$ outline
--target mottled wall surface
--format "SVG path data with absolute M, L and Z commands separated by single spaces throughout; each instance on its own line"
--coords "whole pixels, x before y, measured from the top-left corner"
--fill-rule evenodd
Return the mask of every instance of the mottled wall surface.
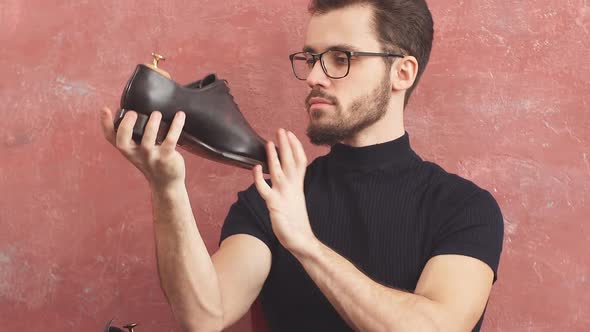
M 135 321 L 142 324 L 138 331 L 178 331 L 160 288 L 156 273 L 148 186 L 138 171 L 104 140 L 98 124 L 98 110 L 102 105 L 117 106 L 123 85 L 138 62 L 149 61 L 151 50 L 158 50 L 170 59 L 162 65 L 178 81 L 186 84 L 212 71 L 227 79 L 244 114 L 263 137 L 271 137 L 277 127 L 289 128 L 303 139 L 310 159 L 327 151 L 310 145 L 304 135 L 306 117 L 302 107 L 307 87 L 293 78 L 286 55 L 302 47 L 307 0 L 201 1 L 79 1 L 3 0 L 0 4 L 0 113 L 3 125 L 0 131 L 0 327 L 4 331 L 100 330 L 105 321 L 115 316 L 121 322 Z M 431 62 L 407 112 L 406 122 L 415 149 L 424 157 L 491 190 L 502 207 L 507 228 L 498 284 L 494 288 L 484 326 L 486 331 L 586 331 L 590 323 L 590 204 L 590 97 L 590 3 L 586 0 L 484 0 L 462 1 L 440 0 L 430 2 L 435 20 L 436 38 Z M 188 186 L 197 222 L 211 253 L 216 249 L 221 224 L 236 193 L 251 184 L 250 172 L 219 165 L 185 153 Z M 248 316 L 232 331 L 252 331 L 251 320 Z

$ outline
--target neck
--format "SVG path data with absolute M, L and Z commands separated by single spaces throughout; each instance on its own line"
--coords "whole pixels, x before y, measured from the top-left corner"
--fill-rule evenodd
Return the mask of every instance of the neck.
M 352 137 L 344 140 L 340 143 L 354 147 L 361 147 L 378 144 L 394 140 L 404 135 L 405 131 L 403 120 L 403 105 L 399 105 L 399 107 L 391 108 L 387 111 L 384 117 L 369 127 L 361 131 Z

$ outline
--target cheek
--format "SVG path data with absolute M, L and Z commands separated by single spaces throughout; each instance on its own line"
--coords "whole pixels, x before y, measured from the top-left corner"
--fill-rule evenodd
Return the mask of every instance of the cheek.
M 356 99 L 363 89 L 355 80 L 348 77 L 333 83 L 333 95 L 337 98 L 340 108 L 347 109 L 351 102 Z
M 339 103 L 339 107 L 342 113 L 345 114 L 349 113 L 350 108 L 352 104 L 353 104 L 357 101 L 365 96 L 368 92 L 367 87 L 360 84 L 355 84 L 350 86 L 342 87 L 342 89 L 337 91 L 337 98 Z
M 363 63 L 357 62 L 355 66 L 351 64 L 351 68 L 349 74 L 349 82 L 345 83 L 349 86 L 345 87 L 355 92 L 351 93 L 356 97 L 369 94 L 376 89 L 376 87 L 380 85 L 385 77 L 389 78 L 388 72 L 384 62 L 380 59 L 364 59 Z

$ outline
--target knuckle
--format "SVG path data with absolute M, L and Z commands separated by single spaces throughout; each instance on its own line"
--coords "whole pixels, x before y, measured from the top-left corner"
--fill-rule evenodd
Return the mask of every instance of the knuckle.
M 165 144 L 161 145 L 160 149 L 165 156 L 169 155 L 175 151 L 175 145 L 173 144 Z
M 149 155 L 152 150 L 152 148 L 148 143 L 142 142 L 139 147 L 139 151 L 143 154 Z
M 167 167 L 168 163 L 167 158 L 163 157 L 161 157 L 153 159 L 152 164 L 153 162 L 153 167 L 156 169 L 164 169 Z
M 157 148 L 160 154 L 165 155 L 163 154 L 167 154 L 174 150 L 174 145 L 170 144 L 170 143 L 167 138 L 164 138 L 160 140 L 159 143 L 156 143 Z

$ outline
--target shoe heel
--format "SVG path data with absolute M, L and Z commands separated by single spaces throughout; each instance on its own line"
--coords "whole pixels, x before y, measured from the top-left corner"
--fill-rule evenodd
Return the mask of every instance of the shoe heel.
M 132 139 L 138 144 L 140 144 L 145 130 L 145 127 L 150 117 L 141 113 L 137 113 L 137 119 L 134 126 L 132 135 Z M 161 120 L 160 124 L 156 139 L 156 144 L 161 144 L 165 138 L 169 130 L 169 125 L 165 122 Z M 130 111 L 126 109 L 121 109 L 115 114 L 114 125 L 116 131 L 118 128 L 125 115 Z
M 140 143 L 144 133 L 145 127 L 149 119 L 149 117 L 143 114 L 137 112 L 137 119 L 133 129 L 132 138 L 136 143 Z M 120 124 L 124 117 L 130 110 L 124 109 L 120 109 L 115 116 L 114 125 L 116 131 Z

